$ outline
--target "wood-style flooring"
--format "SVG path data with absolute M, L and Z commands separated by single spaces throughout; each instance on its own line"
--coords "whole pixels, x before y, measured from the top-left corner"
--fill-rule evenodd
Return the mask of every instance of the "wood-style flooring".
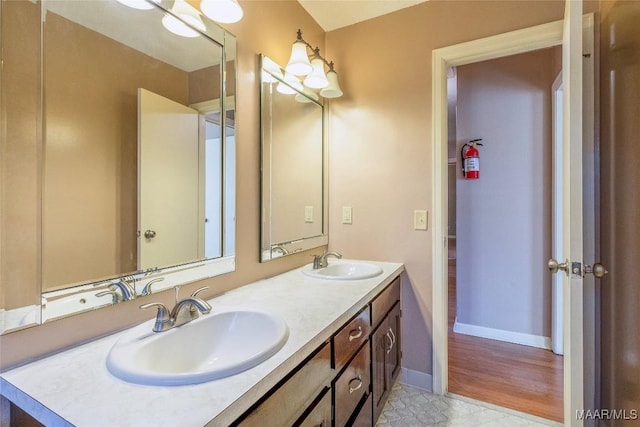
M 459 334 L 452 333 L 456 307 L 455 280 L 456 269 L 455 260 L 450 252 L 449 269 L 449 335 L 448 341 L 449 383 L 449 392 L 556 421 L 563 421 L 563 358 L 548 350 Z

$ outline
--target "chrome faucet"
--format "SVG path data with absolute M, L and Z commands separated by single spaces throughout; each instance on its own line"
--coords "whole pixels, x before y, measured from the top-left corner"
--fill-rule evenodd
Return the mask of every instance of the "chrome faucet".
M 336 252 L 327 252 L 325 251 L 323 255 L 314 255 L 313 268 L 313 269 L 317 269 L 324 268 L 328 266 L 328 262 L 327 259 L 329 256 L 333 256 L 337 258 L 338 259 L 342 258 L 342 255 Z
M 208 289 L 208 287 L 202 287 L 193 292 L 191 296 L 178 301 L 179 286 L 176 286 L 176 304 L 170 312 L 163 303 L 150 303 L 141 305 L 140 308 L 143 309 L 154 307 L 158 308 L 155 322 L 153 332 L 162 332 L 180 326 L 197 318 L 202 314 L 209 314 L 212 308 L 211 305 L 196 295 L 202 291 Z
M 113 300 L 113 304 L 121 302 L 132 300 L 136 298 L 136 294 L 135 287 L 133 286 L 124 279 L 120 279 L 120 280 L 116 282 L 112 282 L 108 287 L 110 289 L 100 292 L 96 293 L 96 296 L 99 297 L 107 295 L 111 295 Z

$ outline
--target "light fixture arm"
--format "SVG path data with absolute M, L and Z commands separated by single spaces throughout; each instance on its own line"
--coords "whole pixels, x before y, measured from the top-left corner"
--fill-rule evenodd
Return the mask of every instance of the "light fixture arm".
M 297 29 L 297 37 L 296 42 L 300 42 L 304 43 L 309 50 L 313 52 L 313 56 L 322 60 L 325 65 L 329 68 L 329 71 L 334 71 L 334 65 L 333 61 L 327 61 L 320 53 L 320 49 L 316 46 L 315 48 L 305 40 L 302 36 L 301 29 Z

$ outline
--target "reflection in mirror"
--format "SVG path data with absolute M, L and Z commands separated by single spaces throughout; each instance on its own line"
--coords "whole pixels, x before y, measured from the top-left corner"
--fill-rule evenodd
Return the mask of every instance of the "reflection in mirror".
M 2 187 L 0 332 L 111 304 L 234 270 L 235 266 L 235 139 L 234 135 L 235 83 L 235 38 L 202 16 L 203 28 L 180 35 L 162 23 L 174 1 L 150 1 L 147 10 L 131 8 L 116 0 L 83 2 L 59 0 L 43 2 L 1 2 L 2 53 Z
M 266 261 L 303 250 L 327 244 L 326 221 L 326 176 L 323 111 L 323 105 L 316 94 L 307 90 L 293 77 L 285 77 L 284 70 L 267 57 L 261 56 L 262 71 L 261 76 L 262 182 L 261 261 Z

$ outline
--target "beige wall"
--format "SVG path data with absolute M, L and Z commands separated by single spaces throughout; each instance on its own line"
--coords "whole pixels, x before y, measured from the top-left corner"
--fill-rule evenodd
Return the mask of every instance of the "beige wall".
M 560 19 L 563 15 L 564 1 L 441 1 L 433 0 L 388 15 L 327 33 L 327 54 L 335 63 L 345 95 L 331 104 L 330 179 L 330 248 L 353 258 L 401 261 L 405 263 L 407 272 L 403 287 L 403 367 L 422 373 L 431 373 L 432 286 L 431 281 L 431 228 L 426 232 L 413 230 L 413 210 L 418 209 L 434 210 L 431 204 L 431 51 L 437 48 Z M 340 221 L 342 206 L 353 206 L 353 225 L 343 225 Z M 598 4 L 587 3 L 585 13 L 593 10 Z
M 187 286 L 181 291 L 185 294 L 204 284 L 211 287 L 203 296 L 208 297 L 259 279 L 271 276 L 308 263 L 310 252 L 304 252 L 263 264 L 259 263 L 259 169 L 260 160 L 258 52 L 265 53 L 281 63 L 286 62 L 298 28 L 302 28 L 305 36 L 311 43 L 324 49 L 323 32 L 298 3 L 293 1 L 265 2 L 240 1 L 246 15 L 239 23 L 226 26 L 238 39 L 237 60 L 236 127 L 237 161 L 236 272 L 228 274 Z M 0 341 L 0 370 L 118 330 L 150 318 L 150 314 L 138 309 L 139 304 L 155 301 L 172 304 L 174 294 L 168 292 L 126 303 L 1 336 Z M 323 251 L 317 248 L 312 254 Z
M 0 121 L 2 132 L 0 167 L 1 177 L 0 216 L 1 220 L 0 275 L 0 297 L 4 299 L 0 307 L 9 308 L 40 304 L 40 256 L 39 252 L 40 230 L 39 198 L 40 192 L 40 174 L 37 166 L 40 159 L 38 121 L 40 98 L 40 54 L 39 35 L 31 30 L 40 26 L 40 6 L 29 2 L 3 2 L 3 15 L 14 17 L 2 21 L 2 38 L 12 38 L 22 42 L 3 45 L 2 117 Z M 8 283 L 20 283 L 23 291 L 4 295 Z M 12 105 L 11 109 L 6 108 L 8 104 Z

